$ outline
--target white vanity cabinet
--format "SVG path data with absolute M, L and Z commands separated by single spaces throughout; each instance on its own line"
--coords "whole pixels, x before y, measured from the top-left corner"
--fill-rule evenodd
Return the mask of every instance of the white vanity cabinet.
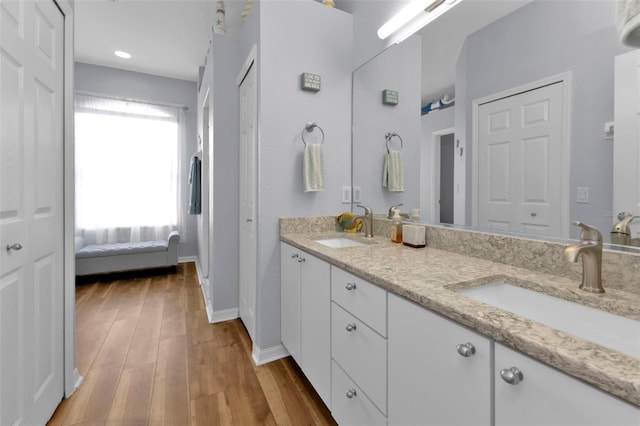
M 331 268 L 328 263 L 290 245 L 281 242 L 281 338 L 282 342 L 304 373 L 326 405 L 330 407 L 331 378 L 330 325 L 331 308 L 330 291 Z
M 388 371 L 389 377 L 388 400 L 388 419 L 390 425 L 491 425 L 491 378 L 492 344 L 491 340 L 403 298 L 390 294 L 388 298 Z
M 621 400 L 542 363 L 495 342 L 495 426 L 530 425 L 559 425 L 566 426 L 573 425 L 588 426 L 615 425 L 640 426 L 640 408 Z
M 386 424 L 387 396 L 387 291 L 336 267 L 331 267 L 331 276 L 332 316 L 331 320 L 332 366 L 332 415 L 340 425 L 357 425 Z

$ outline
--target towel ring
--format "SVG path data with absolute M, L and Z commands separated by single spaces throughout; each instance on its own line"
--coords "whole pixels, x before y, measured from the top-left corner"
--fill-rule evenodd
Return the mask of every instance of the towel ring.
M 305 146 L 307 145 L 307 141 L 305 139 L 305 133 L 309 133 L 313 132 L 315 128 L 319 129 L 322 135 L 322 138 L 320 144 L 324 144 L 324 139 L 325 137 L 324 132 L 320 126 L 315 123 L 311 122 L 310 122 L 305 125 L 305 126 L 302 132 L 302 139 Z
M 402 150 L 403 146 L 403 141 L 399 134 L 395 133 L 396 132 L 392 133 L 388 132 L 385 135 L 385 140 L 387 151 L 388 152 L 390 152 L 389 146 L 389 142 L 391 141 L 393 137 L 397 137 L 400 141 L 400 146 Z

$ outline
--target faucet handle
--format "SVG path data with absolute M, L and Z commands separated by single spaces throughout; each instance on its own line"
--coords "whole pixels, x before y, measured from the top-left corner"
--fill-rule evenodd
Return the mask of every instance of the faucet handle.
M 582 228 L 581 236 L 581 240 L 585 240 L 596 241 L 602 242 L 602 234 L 595 228 L 582 222 L 578 221 L 573 221 L 572 224 L 578 226 Z
M 397 203 L 399 204 L 395 204 L 390 207 L 388 213 L 388 217 L 390 220 L 393 216 L 396 209 L 404 205 L 403 203 Z
M 365 215 L 371 215 L 372 213 L 372 209 L 370 207 L 358 204 L 357 207 L 363 208 L 365 211 Z

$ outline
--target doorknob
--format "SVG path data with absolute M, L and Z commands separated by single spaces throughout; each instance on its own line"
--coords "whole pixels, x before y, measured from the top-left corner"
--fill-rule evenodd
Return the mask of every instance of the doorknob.
M 17 251 L 21 250 L 22 249 L 22 245 L 18 243 L 15 243 L 12 245 L 7 244 L 6 247 L 6 251 L 9 252 L 12 250 Z

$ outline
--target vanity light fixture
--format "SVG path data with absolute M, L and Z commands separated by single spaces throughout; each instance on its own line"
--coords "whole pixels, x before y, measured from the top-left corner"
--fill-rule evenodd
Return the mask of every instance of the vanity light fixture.
M 114 54 L 119 57 L 125 59 L 129 59 L 133 56 L 131 54 L 125 51 L 117 50 L 113 52 L 115 53 Z
M 445 13 L 464 0 L 414 0 L 406 6 L 379 28 L 377 34 L 380 39 L 384 39 L 395 33 L 396 35 L 394 43 L 398 44 L 419 30 Z

